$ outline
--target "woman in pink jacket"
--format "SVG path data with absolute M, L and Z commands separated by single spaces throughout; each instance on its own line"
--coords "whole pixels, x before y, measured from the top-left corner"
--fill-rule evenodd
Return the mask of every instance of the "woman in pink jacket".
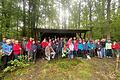
M 74 51 L 73 52 L 74 58 L 79 56 L 78 55 L 78 53 L 77 55 L 78 49 L 78 41 L 76 39 L 73 41 L 74 45 Z
M 21 47 L 18 42 L 18 40 L 15 40 L 15 43 L 13 45 L 13 49 L 14 59 L 18 59 L 19 54 L 20 56 Z

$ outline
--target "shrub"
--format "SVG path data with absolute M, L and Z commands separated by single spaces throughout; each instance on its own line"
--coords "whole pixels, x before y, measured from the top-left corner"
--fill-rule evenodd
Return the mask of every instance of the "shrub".
M 3 70 L 5 71 L 3 72 L 11 72 L 17 69 L 24 68 L 27 66 L 29 66 L 29 64 L 25 62 L 28 61 L 24 58 L 27 56 L 20 55 L 17 61 L 17 59 L 13 60 L 15 61 L 11 60 L 9 63 L 9 66 Z

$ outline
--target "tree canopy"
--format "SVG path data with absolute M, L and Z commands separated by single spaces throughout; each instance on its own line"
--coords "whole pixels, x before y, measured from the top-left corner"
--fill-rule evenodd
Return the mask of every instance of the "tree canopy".
M 120 31 L 120 25 L 119 20 L 120 22 L 120 0 L 0 0 L 0 33 L 1 37 L 8 36 L 8 37 L 12 37 L 16 36 L 16 38 L 19 36 L 33 36 L 34 28 L 45 28 L 64 29 L 91 29 L 92 31 L 93 38 L 100 38 L 108 36 L 114 39 L 120 40 L 120 34 L 119 29 Z

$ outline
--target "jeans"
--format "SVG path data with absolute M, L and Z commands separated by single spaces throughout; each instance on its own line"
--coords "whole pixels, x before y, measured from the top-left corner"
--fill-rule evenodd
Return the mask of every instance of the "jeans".
M 73 52 L 74 57 L 78 57 L 77 51 L 75 49 Z
M 70 51 L 68 54 L 68 58 L 71 59 L 73 59 L 73 51 Z
M 10 56 L 6 55 L 2 56 L 2 64 L 4 67 L 5 69 L 8 65 L 9 60 L 10 62 Z
M 105 48 L 102 48 L 101 51 L 102 56 L 105 57 L 106 57 L 106 52 Z
M 101 51 L 97 51 L 97 54 L 99 58 L 103 58 Z

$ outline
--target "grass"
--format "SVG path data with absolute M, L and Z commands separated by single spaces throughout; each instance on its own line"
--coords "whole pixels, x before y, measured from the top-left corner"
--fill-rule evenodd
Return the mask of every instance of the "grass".
M 78 59 L 70 60 L 65 59 L 57 60 L 53 60 L 49 62 L 44 60 L 39 60 L 36 64 L 32 64 L 28 67 L 23 69 L 20 69 L 16 71 L 9 73 L 5 73 L 3 79 L 4 80 L 120 80 L 119 76 L 120 72 L 115 75 L 114 71 L 115 67 L 115 61 L 112 59 L 97 59 L 95 58 L 91 60 L 82 60 Z

